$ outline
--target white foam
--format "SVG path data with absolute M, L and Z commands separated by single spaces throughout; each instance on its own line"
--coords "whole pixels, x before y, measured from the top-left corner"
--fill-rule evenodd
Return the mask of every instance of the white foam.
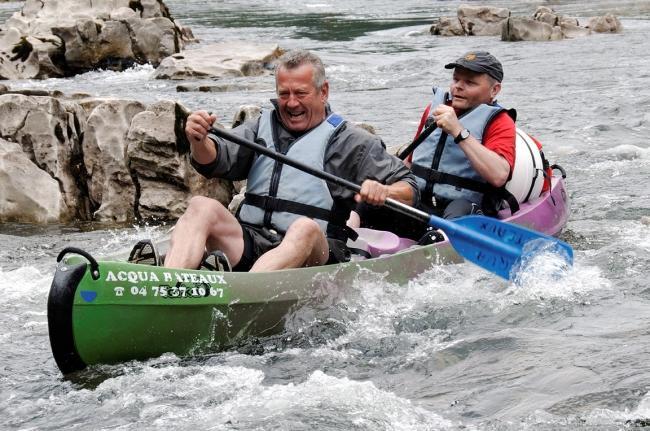
M 361 382 L 327 375 L 317 370 L 300 383 L 265 385 L 263 371 L 242 367 L 218 365 L 185 366 L 170 365 L 158 367 L 145 366 L 138 369 L 124 369 L 126 374 L 105 380 L 94 390 L 84 389 L 61 392 L 16 407 L 23 415 L 42 410 L 50 412 L 67 409 L 72 405 L 82 411 L 92 411 L 97 421 L 111 418 L 111 424 L 116 425 L 115 418 L 135 428 L 143 427 L 184 428 L 195 426 L 201 429 L 221 429 L 226 425 L 235 425 L 240 428 L 261 429 L 270 424 L 282 428 L 281 424 L 302 427 L 334 422 L 345 428 L 361 427 L 365 429 L 428 430 L 449 428 L 454 424 L 440 416 L 390 392 L 379 389 L 372 382 Z
M 612 156 L 617 160 L 650 159 L 650 148 L 644 148 L 629 144 L 624 144 L 605 150 L 604 152 Z
M 8 304 L 17 305 L 22 302 L 42 302 L 47 296 L 52 278 L 51 274 L 43 275 L 38 268 L 31 266 L 25 266 L 16 269 L 5 271 L 0 267 L 0 280 L 2 280 L 2 295 L 0 295 L 0 305 Z

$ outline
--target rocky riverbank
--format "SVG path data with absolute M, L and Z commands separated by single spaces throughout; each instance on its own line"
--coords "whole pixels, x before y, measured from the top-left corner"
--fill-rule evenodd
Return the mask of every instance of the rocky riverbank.
M 462 5 L 458 8 L 456 16 L 447 16 L 441 17 L 430 27 L 430 34 L 444 36 L 501 36 L 502 41 L 540 41 L 557 40 L 587 36 L 593 32 L 602 33 L 617 33 L 622 31 L 622 26 L 618 18 L 610 14 L 588 18 L 586 25 L 582 25 L 577 18 L 563 15 L 546 6 L 539 6 L 532 17 L 513 16 L 510 10 L 506 8 L 487 6 Z
M 233 186 L 229 181 L 204 180 L 189 164 L 189 147 L 184 134 L 184 123 L 189 110 L 175 101 L 160 101 L 146 105 L 136 100 L 117 98 L 99 98 L 86 94 L 66 94 L 41 89 L 13 91 L 0 83 L 0 176 L 3 186 L 0 198 L 0 221 L 43 223 L 75 221 L 95 221 L 105 223 L 128 223 L 138 220 L 174 220 L 182 214 L 191 195 L 200 194 L 228 203 L 232 198 Z M 137 63 L 150 63 L 158 67 L 152 78 L 164 79 L 203 78 L 217 80 L 225 77 L 270 74 L 275 61 L 283 52 L 276 44 L 211 44 L 184 51 L 189 42 L 196 42 L 191 31 L 175 21 L 161 0 L 75 2 L 71 0 L 51 1 L 27 0 L 20 12 L 16 12 L 0 29 L 0 79 L 38 79 L 69 76 L 92 70 L 103 69 L 122 70 Z

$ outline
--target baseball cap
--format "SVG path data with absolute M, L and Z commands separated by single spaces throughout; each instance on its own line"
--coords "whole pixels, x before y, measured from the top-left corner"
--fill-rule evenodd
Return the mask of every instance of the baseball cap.
M 454 62 L 445 65 L 445 69 L 452 69 L 457 67 L 461 67 L 475 72 L 487 74 L 498 81 L 501 82 L 503 78 L 503 69 L 501 63 L 492 55 L 488 52 L 484 51 L 470 51 L 458 59 Z

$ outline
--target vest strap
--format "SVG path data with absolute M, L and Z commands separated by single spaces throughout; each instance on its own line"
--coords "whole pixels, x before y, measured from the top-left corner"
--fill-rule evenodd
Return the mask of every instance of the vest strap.
M 282 199 L 271 196 L 265 196 L 249 193 L 245 193 L 245 201 L 241 204 L 248 204 L 262 209 L 266 211 L 276 212 L 287 212 L 313 218 L 315 218 L 329 222 L 331 218 L 331 212 L 327 210 L 310 205 L 305 204 Z
M 330 211 L 313 206 L 277 198 L 270 196 L 265 196 L 249 193 L 245 193 L 245 198 L 242 206 L 246 204 L 260 208 L 264 210 L 286 212 L 323 220 L 328 221 L 327 237 L 347 241 L 348 238 L 355 240 L 358 236 L 357 232 L 353 229 L 344 224 L 342 225 L 337 224 L 340 218 L 338 211 Z
M 414 163 L 411 167 L 412 172 L 417 176 L 424 179 L 429 183 L 442 183 L 479 192 L 484 194 L 483 205 L 483 211 L 489 215 L 496 215 L 498 201 L 505 200 L 508 204 L 512 214 L 516 213 L 520 209 L 519 204 L 514 196 L 504 187 L 497 188 L 488 184 L 427 168 Z M 430 200 L 430 197 L 425 193 L 424 199 Z M 497 202 L 494 202 L 490 197 L 495 198 Z
M 413 164 L 411 167 L 412 172 L 417 176 L 427 181 L 427 182 L 447 184 L 458 187 L 482 193 L 486 193 L 492 191 L 494 188 L 488 184 L 454 175 L 427 168 L 417 164 Z

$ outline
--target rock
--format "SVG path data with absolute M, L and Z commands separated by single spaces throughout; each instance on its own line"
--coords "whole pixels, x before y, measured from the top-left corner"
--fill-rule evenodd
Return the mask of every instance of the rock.
M 135 115 L 131 123 L 127 137 L 127 155 L 130 168 L 138 178 L 145 178 L 182 186 L 187 173 L 176 145 L 175 118 L 175 103 L 170 101 L 160 101 L 149 106 L 146 110 Z
M 581 37 L 587 36 L 591 34 L 591 30 L 589 28 L 581 27 L 570 22 L 562 21 L 559 26 L 563 37 L 571 39 Z
M 374 135 L 376 135 L 377 134 L 375 128 L 371 125 L 367 123 L 363 122 L 353 122 L 354 125 L 361 128 L 370 133 Z
M 238 126 L 246 121 L 255 119 L 260 116 L 261 112 L 261 107 L 256 105 L 242 105 L 239 109 L 234 116 L 233 121 L 231 127 L 234 128 Z
M 176 220 L 183 214 L 187 207 L 190 196 L 187 190 L 181 186 L 173 185 L 159 181 L 154 181 L 143 178 L 139 180 L 138 212 L 139 217 L 145 220 L 158 222 Z
M 66 25 L 60 25 L 52 28 L 52 33 L 60 38 L 65 47 L 64 57 L 66 64 L 66 74 L 82 73 L 95 67 L 122 70 L 132 66 L 137 62 L 134 54 L 127 24 L 120 21 L 109 21 L 105 22 L 92 19 L 81 19 Z
M 127 100 L 105 100 L 96 106 L 89 115 L 85 130 L 83 145 L 84 162 L 88 176 L 88 191 L 93 211 L 93 219 L 102 222 L 124 223 L 133 221 L 135 217 L 134 209 L 136 189 L 132 179 L 125 159 L 126 147 L 126 136 L 130 126 L 132 118 L 137 114 L 145 110 L 145 106 L 139 102 Z
M 62 202 L 62 196 L 60 192 L 58 182 L 35 164 L 23 151 L 19 144 L 0 139 L 0 184 L 0 222 L 7 222 L 11 221 L 20 222 L 43 223 L 58 222 L 61 216 Z
M 441 17 L 430 27 L 430 33 L 434 35 L 447 36 L 461 36 L 465 34 L 463 27 L 458 17 Z
M 617 33 L 621 32 L 623 28 L 621 23 L 616 16 L 610 14 L 602 16 L 594 17 L 589 20 L 588 26 L 592 31 L 602 33 Z
M 641 223 L 647 226 L 650 226 L 650 216 L 642 216 L 640 220 Z
M 539 6 L 536 10 L 533 15 L 533 19 L 538 21 L 543 22 L 552 26 L 558 25 L 558 16 L 555 11 L 548 7 L 544 6 Z
M 561 15 L 559 15 L 558 18 L 558 25 L 563 26 L 561 25 L 574 26 L 580 26 L 578 19 L 573 17 L 569 17 Z
M 121 224 L 139 219 L 173 220 L 181 215 L 191 195 L 200 194 L 228 203 L 233 193 L 233 183 L 224 180 L 206 179 L 198 174 L 190 164 L 189 146 L 184 133 L 185 121 L 189 111 L 181 105 L 168 101 L 157 102 L 148 107 L 136 101 L 86 97 L 75 100 L 45 96 L 29 96 L 7 93 L 0 96 L 0 142 L 4 148 L 0 151 L 0 176 L 3 180 L 0 207 L 0 220 L 42 222 L 78 220 L 85 221 L 93 220 Z M 4 180 L 16 172 L 28 172 L 18 180 Z M 29 189 L 47 190 L 47 199 Z M 13 205 L 14 201 L 21 203 L 17 210 Z M 16 155 L 9 158 L 2 151 Z
M 167 8 L 161 0 L 57 0 L 26 0 L 22 9 L 7 20 L 0 35 L 0 79 L 11 79 L 42 78 L 68 76 L 100 68 L 122 70 L 136 63 L 151 63 L 157 66 L 164 57 L 180 51 L 186 43 L 193 41 L 191 31 L 182 27 L 172 19 Z
M 506 41 L 548 41 L 554 35 L 554 27 L 546 23 L 529 18 L 515 17 L 509 17 L 503 24 L 501 40 Z M 556 38 L 560 28 L 555 33 Z
M 240 83 L 225 83 L 223 84 L 202 85 L 192 84 L 185 84 L 177 85 L 176 90 L 178 92 L 222 92 L 245 91 L 251 90 L 256 87 L 250 84 Z
M 247 121 L 252 120 L 258 117 L 261 113 L 261 107 L 256 105 L 242 105 L 236 113 L 230 128 L 234 128 Z M 235 194 L 228 206 L 228 208 L 234 215 L 244 199 L 246 190 L 246 180 L 241 181 L 237 181 L 233 183 Z
M 470 35 L 484 36 L 501 34 L 502 22 L 509 17 L 510 13 L 509 9 L 489 6 L 477 6 L 461 5 L 457 12 L 458 18 L 465 34 Z
M 189 150 L 184 133 L 184 121 L 187 115 L 187 110 L 174 102 L 162 101 L 153 104 L 134 116 L 127 135 L 127 163 L 136 187 L 136 201 L 135 216 L 142 219 L 171 220 L 180 216 L 185 209 L 192 194 L 201 194 L 221 201 L 225 205 L 230 201 L 232 186 L 227 182 L 216 180 L 207 180 L 201 177 L 189 163 Z M 162 192 L 165 188 L 170 192 L 166 195 Z
M 450 36 L 467 35 L 492 35 L 501 34 L 502 41 L 536 41 L 557 40 L 587 36 L 593 31 L 610 32 L 621 31 L 622 27 L 617 18 L 612 15 L 592 18 L 588 27 L 581 27 L 577 18 L 562 15 L 545 6 L 539 6 L 531 19 L 523 17 L 512 17 L 508 9 L 495 7 L 461 5 L 457 12 L 458 18 L 448 17 L 442 17 L 430 27 L 430 33 L 436 35 Z
M 544 6 L 539 6 L 533 16 L 533 19 L 552 26 L 553 28 L 550 40 L 559 40 L 565 38 L 574 38 L 586 36 L 591 33 L 589 29 L 582 27 L 580 27 L 577 18 L 570 17 L 558 14 L 553 10 Z
M 50 97 L 27 96 L 15 94 L 5 94 L 0 97 L 0 137 L 18 143 L 32 162 L 58 182 L 63 197 L 64 205 L 61 211 L 62 217 L 84 220 L 90 220 L 90 210 L 84 181 L 86 176 L 81 147 L 81 142 L 86 115 L 82 108 L 77 104 Z
M 63 76 L 64 71 L 59 65 L 62 61 L 61 40 L 50 35 L 39 36 L 35 37 L 24 33 L 15 28 L 5 27 L 0 34 L 0 79 L 40 79 L 55 76 Z
M 227 43 L 214 44 L 195 49 L 187 50 L 164 59 L 155 71 L 153 77 L 160 79 L 216 78 L 230 77 L 255 76 L 272 73 L 275 60 L 284 52 L 275 44 L 252 44 L 231 42 Z

